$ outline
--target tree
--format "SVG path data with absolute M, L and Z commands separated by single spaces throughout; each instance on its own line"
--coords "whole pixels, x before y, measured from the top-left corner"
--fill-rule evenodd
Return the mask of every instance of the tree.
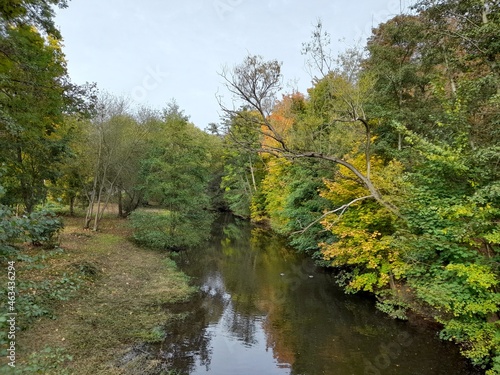
M 209 191 L 213 171 L 219 167 L 211 168 L 216 162 L 212 159 L 221 153 L 211 147 L 218 147 L 219 143 L 211 141 L 215 136 L 206 133 L 194 126 L 173 101 L 163 112 L 162 120 L 158 123 L 158 127 L 148 138 L 150 145 L 144 158 L 141 162 L 139 190 L 148 204 L 157 209 L 134 212 L 131 218 L 136 231 L 134 237 L 140 243 L 160 249 L 179 249 L 199 245 L 209 234 L 209 226 L 212 216 L 209 211 L 211 207 Z
M 138 173 L 139 160 L 143 157 L 142 150 L 146 141 L 147 129 L 139 124 L 133 116 L 128 113 L 128 103 L 123 99 L 115 98 L 109 95 L 102 97 L 98 106 L 96 115 L 93 119 L 89 128 L 88 141 L 90 158 L 92 165 L 92 187 L 89 193 L 87 210 L 84 227 L 88 229 L 93 219 L 93 230 L 97 230 L 99 221 L 112 197 L 117 195 L 120 201 L 125 178 L 130 182 L 135 180 Z
M 2 21 L 1 28 L 7 28 L 10 26 L 19 27 L 30 26 L 34 26 L 48 35 L 56 39 L 61 39 L 61 35 L 55 25 L 53 19 L 55 14 L 54 11 L 53 6 L 57 6 L 60 8 L 67 8 L 67 0 L 16 0 L 14 1 L 5 1 L 0 4 L 0 18 Z
M 431 63 L 427 57 L 427 51 L 430 47 L 426 42 L 428 36 L 425 24 L 421 17 L 417 15 L 400 15 L 375 28 L 367 44 L 368 56 L 363 63 L 364 71 L 370 73 L 375 81 L 374 89 L 376 93 L 370 103 L 371 111 L 376 113 L 381 123 L 377 128 L 376 134 L 391 148 L 385 152 L 392 153 L 394 148 L 400 152 L 403 148 L 403 134 L 394 130 L 394 123 L 402 123 L 409 129 L 414 130 L 429 129 L 430 114 L 436 109 L 436 102 L 431 100 L 432 84 L 437 69 L 435 64 Z
M 250 56 L 232 70 L 226 69 L 221 73 L 232 96 L 243 105 L 236 109 L 221 105 L 227 116 L 226 132 L 244 152 L 257 152 L 266 163 L 254 196 L 252 209 L 269 219 L 273 228 L 283 233 L 297 235 L 312 234 L 307 240 L 294 242 L 295 246 L 315 250 L 308 239 L 315 238 L 323 263 L 337 268 L 339 281 L 349 293 L 363 290 L 376 293 L 379 308 L 395 317 L 404 318 L 406 309 L 431 311 L 435 319 L 444 326 L 441 337 L 461 343 L 463 353 L 476 364 L 490 367 L 488 374 L 500 373 L 500 344 L 498 332 L 499 296 L 498 292 L 500 195 L 498 71 L 498 4 L 488 1 L 418 1 L 415 14 L 396 17 L 377 27 L 368 43 L 368 56 L 360 63 L 359 54 L 350 52 L 342 58 L 333 59 L 326 45 L 330 38 L 319 25 L 312 42 L 303 46 L 322 76 L 315 78 L 307 98 L 297 94 L 276 98 L 281 90 L 281 65 L 276 61 L 263 61 L 259 56 Z M 327 232 L 329 236 L 319 239 L 321 232 Z
M 34 206 L 45 199 L 47 191 L 45 181 L 55 182 L 60 175 L 60 168 L 69 152 L 68 145 L 72 129 L 64 125 L 64 114 L 83 111 L 87 105 L 86 99 L 87 91 L 84 87 L 77 87 L 71 84 L 67 76 L 65 59 L 61 49 L 60 36 L 53 24 L 51 4 L 65 5 L 64 1 L 19 1 L 14 3 L 3 2 L 0 11 L 3 17 L 0 26 L 0 132 L 0 146 L 3 150 L 0 161 L 7 168 L 4 176 L 6 192 L 3 202 L 9 205 L 22 204 L 27 212 L 33 211 Z
M 281 89 L 281 64 L 276 61 L 264 62 L 260 56 L 248 56 L 243 63 L 237 66 L 230 72 L 226 70 L 221 73 L 226 82 L 226 86 L 236 99 L 241 101 L 259 115 L 254 120 L 247 124 L 249 131 L 259 135 L 261 139 L 260 147 L 252 149 L 258 152 L 267 153 L 292 159 L 303 158 L 309 158 L 325 160 L 335 164 L 344 166 L 350 170 L 362 185 L 366 187 L 370 193 L 369 197 L 376 200 L 392 213 L 397 213 L 397 208 L 383 198 L 382 194 L 372 182 L 369 175 L 369 157 L 366 161 L 366 173 L 364 173 L 333 151 L 327 154 L 315 149 L 305 149 L 295 146 L 290 142 L 292 129 L 278 129 L 269 116 L 274 106 L 277 94 Z M 369 155 L 370 133 L 370 125 L 359 102 L 360 98 L 357 89 L 350 93 L 351 85 L 340 77 L 332 72 L 332 79 L 341 81 L 338 99 L 340 103 L 337 114 L 341 117 L 331 119 L 333 123 L 346 121 L 351 122 L 361 122 L 366 129 L 365 138 L 365 153 Z M 238 111 L 228 108 L 221 103 L 221 108 L 229 118 L 238 117 Z M 240 144 L 245 147 L 252 148 L 248 141 Z M 343 83 L 346 83 L 347 91 L 343 91 Z M 314 139 L 315 134 L 310 129 L 309 133 Z M 330 123 L 320 125 L 328 128 Z M 265 139 L 273 141 L 261 142 Z M 229 134 L 231 129 L 226 129 Z
M 220 186 L 224 192 L 224 197 L 230 210 L 237 215 L 243 217 L 248 218 L 252 216 L 251 207 L 263 176 L 263 172 L 264 165 L 262 159 L 259 155 L 245 147 L 241 147 L 242 144 L 258 147 L 259 143 L 259 138 L 257 134 L 253 129 L 253 125 L 258 115 L 254 112 L 243 109 L 238 112 L 237 116 L 226 120 L 225 129 L 232 129 L 226 134 L 224 134 L 224 151 L 223 155 L 224 163 L 224 171 Z
M 207 140 L 210 136 L 192 125 L 174 101 L 163 112 L 163 118 L 156 133 L 151 134 L 153 138 L 149 139 L 151 146 L 145 159 L 142 163 L 141 180 L 141 189 L 147 201 L 158 204 L 170 210 L 177 211 L 198 211 L 208 207 L 209 201 L 206 190 L 210 177 L 210 157 Z

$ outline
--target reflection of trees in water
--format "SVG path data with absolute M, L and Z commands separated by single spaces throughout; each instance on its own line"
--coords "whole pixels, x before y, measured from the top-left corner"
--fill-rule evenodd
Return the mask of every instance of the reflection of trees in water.
M 161 363 L 162 370 L 174 370 L 182 374 L 188 374 L 194 370 L 197 366 L 197 362 L 201 365 L 209 369 L 211 360 L 210 337 L 206 330 L 208 323 L 205 309 L 201 308 L 202 298 L 197 298 L 190 303 L 183 306 L 186 311 L 183 315 L 181 312 L 181 318 L 169 324 L 165 328 L 165 339 L 157 347 L 156 357 Z
M 305 260 L 301 263 L 300 256 L 286 248 L 282 239 L 267 232 L 244 225 L 225 222 L 228 226 L 222 227 L 212 233 L 212 245 L 205 248 L 180 254 L 178 259 L 184 271 L 190 275 L 197 284 L 202 286 L 200 296 L 176 311 L 175 306 L 169 309 L 174 313 L 184 313 L 185 317 L 167 327 L 165 340 L 156 346 L 155 356 L 160 361 L 162 370 L 173 370 L 185 375 L 204 365 L 209 372 L 212 355 L 212 334 L 228 338 L 230 348 L 237 349 L 231 345 L 237 341 L 249 347 L 256 345 L 263 327 L 266 338 L 266 349 L 271 350 L 279 367 L 291 368 L 290 374 L 306 374 L 310 375 L 364 373 L 366 369 L 366 359 L 373 362 L 380 355 L 381 345 L 391 345 L 400 333 L 412 332 L 375 311 L 372 301 L 362 296 L 347 296 L 337 287 L 330 273 L 318 273 L 311 261 Z M 423 369 L 409 353 L 422 353 L 429 358 L 437 358 L 427 353 L 435 349 L 423 348 L 415 336 L 409 349 L 391 357 L 391 366 L 384 370 L 384 374 L 412 373 L 413 369 Z M 438 357 L 446 357 L 446 351 L 442 351 Z M 217 366 L 214 359 L 213 368 Z
M 259 319 L 255 316 L 249 315 L 244 315 L 238 312 L 238 308 L 232 308 L 227 310 L 223 318 L 225 327 L 231 335 L 231 336 L 239 341 L 243 342 L 247 346 L 252 346 L 257 343 L 256 334 L 256 325 Z

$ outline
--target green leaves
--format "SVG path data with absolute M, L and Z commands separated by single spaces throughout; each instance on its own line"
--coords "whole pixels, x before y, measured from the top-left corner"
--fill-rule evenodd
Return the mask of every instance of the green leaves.
M 139 187 L 146 201 L 160 205 L 172 211 L 185 212 L 199 211 L 209 207 L 208 185 L 211 177 L 211 136 L 201 131 L 178 114 L 173 113 L 167 115 L 163 122 L 159 124 L 160 128 L 149 135 L 150 146 L 141 164 L 141 183 Z
M 496 293 L 493 287 L 498 284 L 496 276 L 488 266 L 483 266 L 475 264 L 449 264 L 438 271 L 436 270 L 431 282 L 427 281 L 417 282 L 413 283 L 415 284 L 418 296 L 445 315 L 441 315 L 441 320 L 446 321 L 446 313 L 456 317 L 481 317 L 485 318 L 489 313 L 495 313 L 499 310 L 500 294 Z
M 130 216 L 131 224 L 134 229 L 134 240 L 141 245 L 160 250 L 180 250 L 195 247 L 199 245 L 209 237 L 212 216 L 206 212 L 200 212 L 193 216 L 186 212 L 182 212 L 163 210 L 144 210 L 134 211 Z
M 10 205 L 22 203 L 28 213 L 47 196 L 46 182 L 53 182 L 60 177 L 61 166 L 70 154 L 69 148 L 70 130 L 64 123 L 64 114 L 77 110 L 77 103 L 82 97 L 76 88 L 69 83 L 66 70 L 66 65 L 59 41 L 55 38 L 41 34 L 32 26 L 27 18 L 23 18 L 19 25 L 5 27 L 0 36 L 0 85 L 2 89 L 0 96 L 0 146 L 1 150 L 0 163 L 5 166 L 4 185 L 7 193 L 1 202 Z M 38 2 L 37 6 L 29 7 L 28 16 L 40 7 L 46 10 L 52 8 L 45 2 Z M 47 23 L 51 13 L 43 14 L 37 20 L 45 24 L 42 18 L 46 17 Z
M 63 225 L 61 220 L 57 218 L 54 212 L 46 209 L 42 209 L 21 217 L 16 215 L 10 210 L 6 206 L 0 205 L 0 258 L 5 257 L 14 250 L 15 245 L 28 241 L 35 245 L 43 245 L 49 247 L 53 247 L 55 243 L 58 232 L 62 229 Z

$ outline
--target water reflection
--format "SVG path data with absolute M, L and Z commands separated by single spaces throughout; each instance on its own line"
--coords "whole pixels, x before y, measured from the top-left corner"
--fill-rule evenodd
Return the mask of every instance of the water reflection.
M 358 296 L 347 296 L 337 288 L 330 275 L 318 269 L 309 261 L 289 250 L 280 238 L 242 223 L 224 221 L 215 233 L 211 245 L 203 249 L 184 253 L 180 257 L 179 265 L 201 286 L 200 296 L 184 307 L 184 318 L 167 327 L 167 336 L 157 351 L 164 368 L 184 374 L 242 374 L 292 374 L 296 375 L 343 374 L 446 374 L 469 375 L 473 373 L 460 356 L 455 347 L 443 344 L 424 327 L 391 320 L 374 309 L 372 300 Z

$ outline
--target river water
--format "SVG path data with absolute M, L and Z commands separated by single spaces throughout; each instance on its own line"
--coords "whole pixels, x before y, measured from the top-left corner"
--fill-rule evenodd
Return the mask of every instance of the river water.
M 461 356 L 455 346 L 439 340 L 434 329 L 420 323 L 394 321 L 374 308 L 374 301 L 366 296 L 347 295 L 336 285 L 332 276 L 286 246 L 282 239 L 263 230 L 254 228 L 244 222 L 239 223 L 229 218 L 222 218 L 215 230 L 211 243 L 207 247 L 178 254 L 177 263 L 201 289 L 201 295 L 186 305 L 171 307 L 172 312 L 181 313 L 182 318 L 167 328 L 167 337 L 161 345 L 161 360 L 172 374 L 195 375 L 286 375 L 352 375 L 400 375 L 470 375 L 475 373 Z

